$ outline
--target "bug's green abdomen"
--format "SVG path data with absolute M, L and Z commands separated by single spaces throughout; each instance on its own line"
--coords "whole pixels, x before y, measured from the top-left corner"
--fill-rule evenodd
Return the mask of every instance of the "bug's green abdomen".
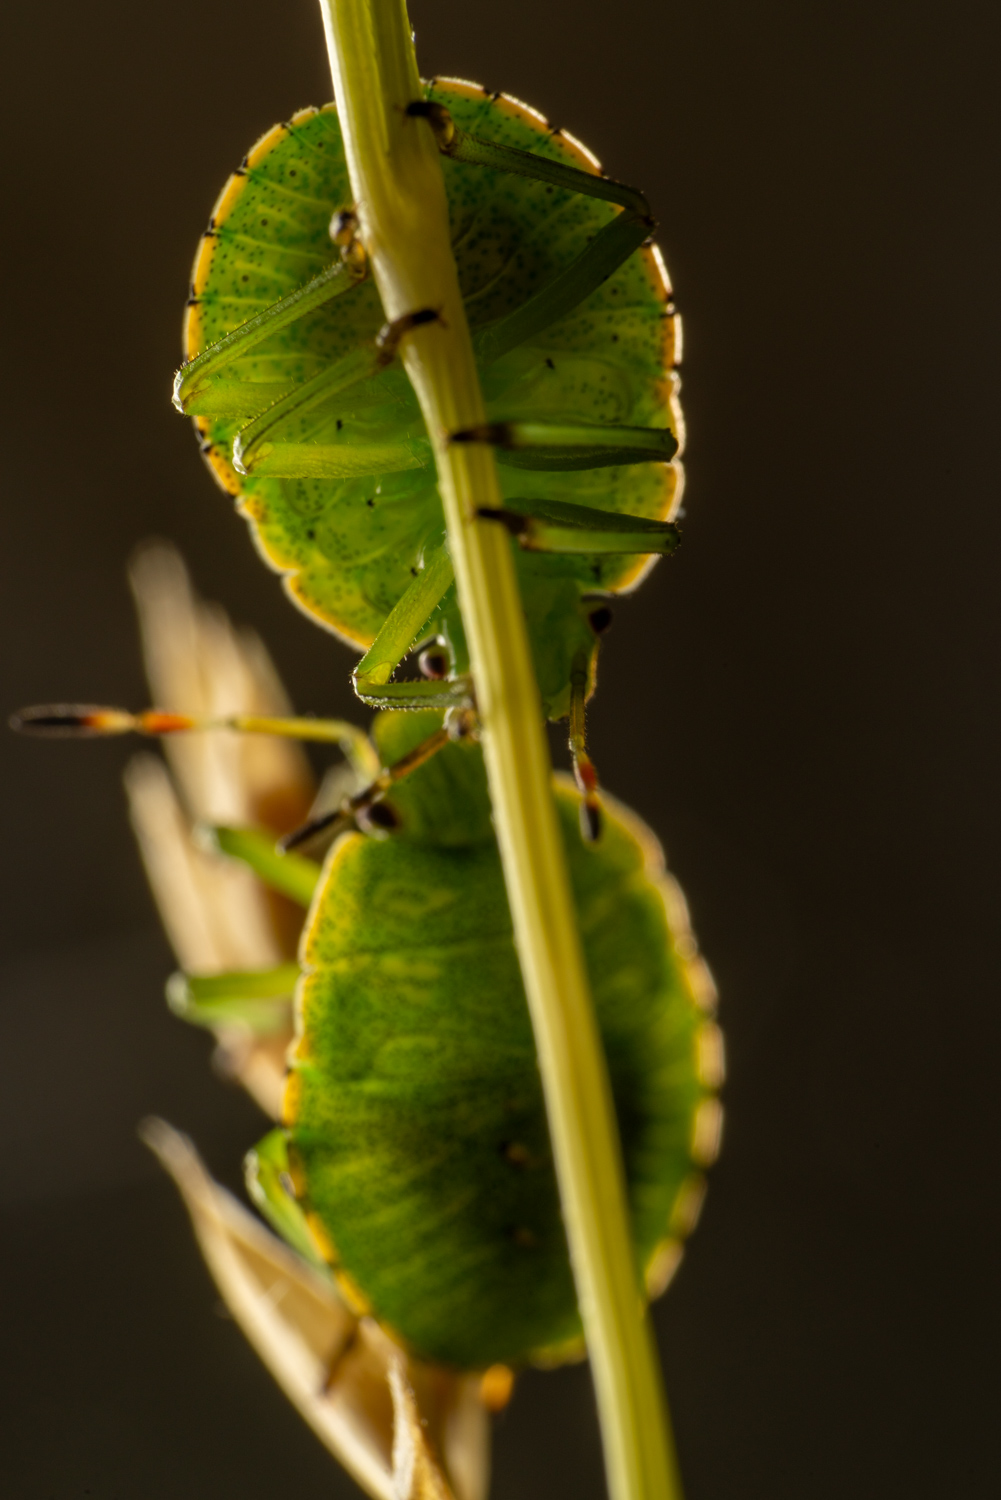
M 577 1335 L 579 1324 L 551 1157 L 533 1039 L 513 943 L 499 860 L 493 840 L 460 849 L 350 835 L 333 851 L 306 935 L 301 996 L 301 1035 L 287 1109 L 292 1151 L 308 1207 L 319 1218 L 343 1267 L 383 1319 L 425 1356 L 467 1367 L 524 1358 Z M 668 926 L 663 893 L 642 841 L 613 813 L 599 846 L 585 847 L 578 838 L 576 796 L 563 788 L 557 795 L 595 1002 L 607 1052 L 626 1158 L 638 1259 L 642 1267 L 668 1231 L 673 1207 L 692 1170 L 693 1121 L 704 1089 L 696 1067 L 697 1036 L 704 1019 Z
M 427 435 L 413 394 L 401 370 L 388 370 L 304 415 L 285 437 L 300 447 L 337 455 L 337 475 L 286 477 L 238 473 L 232 463 L 232 439 L 248 420 L 352 351 L 371 347 L 383 318 L 375 286 L 367 282 L 280 330 L 227 367 L 227 394 L 202 407 L 195 421 L 207 460 L 251 521 L 261 548 L 302 608 L 357 645 L 369 646 L 422 564 L 425 547 L 441 533 L 443 521 Z M 190 359 L 326 270 L 337 257 L 327 229 L 333 212 L 349 208 L 352 199 L 336 111 L 303 111 L 259 141 L 221 193 L 195 262 L 185 332 L 185 355 Z M 479 362 L 489 419 L 567 421 L 681 430 L 674 370 L 681 340 L 666 273 L 655 247 L 641 248 L 569 312 L 506 352 Z M 614 206 L 572 191 L 447 160 L 443 160 L 457 270 L 473 332 L 520 308 L 589 244 L 618 213 Z M 651 563 L 645 554 L 518 556 L 543 700 L 563 713 L 568 661 L 594 643 L 579 614 L 582 595 L 628 589 Z M 525 496 L 662 520 L 673 515 L 680 497 L 680 465 L 654 461 L 567 472 L 525 471 L 502 464 L 501 486 L 506 501 Z M 592 172 L 596 166 L 582 148 L 515 101 L 466 84 L 436 81 L 427 96 L 448 105 L 458 125 L 507 146 Z M 562 622 L 556 638 L 547 626 L 554 612 Z

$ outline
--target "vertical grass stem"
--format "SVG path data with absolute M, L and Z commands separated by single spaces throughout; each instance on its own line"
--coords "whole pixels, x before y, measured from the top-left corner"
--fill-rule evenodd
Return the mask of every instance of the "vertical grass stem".
M 408 335 L 401 351 L 432 441 L 478 702 L 490 789 L 517 945 L 534 1028 L 563 1210 L 596 1390 L 611 1500 L 679 1500 L 680 1492 L 655 1349 L 639 1288 L 629 1232 L 623 1173 L 606 1067 L 591 1004 L 550 785 L 550 764 L 509 538 L 503 526 L 477 519 L 477 509 L 502 506 L 493 453 L 486 445 L 448 445 L 448 433 L 486 420 L 450 241 L 447 202 L 438 152 L 426 122 L 406 117 L 405 106 L 422 92 L 404 0 L 320 0 L 348 162 L 364 242 L 388 320 L 429 307 L 441 317 Z

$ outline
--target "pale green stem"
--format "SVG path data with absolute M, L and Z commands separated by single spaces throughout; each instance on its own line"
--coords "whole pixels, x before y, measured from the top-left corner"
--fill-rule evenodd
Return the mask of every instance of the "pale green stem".
M 450 241 L 443 173 L 431 130 L 403 110 L 422 93 L 404 0 L 320 0 L 353 190 L 358 204 L 362 235 L 388 320 L 425 308 L 438 309 L 442 321 L 420 328 L 405 338 L 401 352 L 432 441 L 479 710 L 490 789 L 517 945 L 535 1033 L 564 1216 L 597 1397 L 611 1500 L 676 1500 L 680 1493 L 655 1349 L 637 1280 L 619 1146 L 605 1062 L 591 1004 L 551 790 L 548 753 L 508 533 L 500 525 L 476 519 L 477 508 L 502 506 L 493 453 L 486 445 L 448 445 L 447 433 L 482 424 L 485 414 Z

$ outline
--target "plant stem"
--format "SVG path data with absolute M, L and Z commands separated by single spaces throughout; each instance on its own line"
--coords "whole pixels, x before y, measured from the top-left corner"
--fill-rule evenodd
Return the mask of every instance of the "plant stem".
M 493 808 L 517 946 L 535 1034 L 570 1252 L 596 1389 L 611 1500 L 678 1500 L 680 1492 L 653 1340 L 637 1280 L 616 1125 L 604 1056 L 591 1004 L 550 785 L 551 771 L 509 536 L 501 525 L 477 519 L 477 508 L 502 506 L 493 453 L 486 445 L 448 445 L 447 434 L 486 420 L 451 246 L 443 174 L 431 130 L 403 112 L 422 93 L 404 0 L 320 0 L 350 173 L 365 245 L 388 320 L 429 307 L 442 317 L 405 337 L 401 352 L 432 442 L 476 692 Z

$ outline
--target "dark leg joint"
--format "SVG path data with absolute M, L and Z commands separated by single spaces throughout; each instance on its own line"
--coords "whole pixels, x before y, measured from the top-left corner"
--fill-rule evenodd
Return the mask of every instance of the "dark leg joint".
M 495 521 L 503 525 L 514 537 L 519 537 L 525 533 L 525 521 L 523 516 L 502 508 L 480 507 L 475 514 L 481 519 Z
M 401 341 L 404 337 L 418 328 L 433 323 L 441 323 L 444 327 L 444 320 L 440 309 L 425 308 L 402 316 L 383 326 L 376 338 L 376 345 L 379 352 L 379 364 L 388 365 L 395 357 Z
M 508 448 L 513 446 L 510 423 L 485 423 L 450 434 L 448 439 L 449 443 L 483 443 L 502 448 Z
M 425 119 L 430 124 L 439 150 L 448 155 L 457 138 L 456 128 L 448 109 L 439 103 L 426 100 L 417 100 L 408 104 L 405 111 L 408 117 Z

